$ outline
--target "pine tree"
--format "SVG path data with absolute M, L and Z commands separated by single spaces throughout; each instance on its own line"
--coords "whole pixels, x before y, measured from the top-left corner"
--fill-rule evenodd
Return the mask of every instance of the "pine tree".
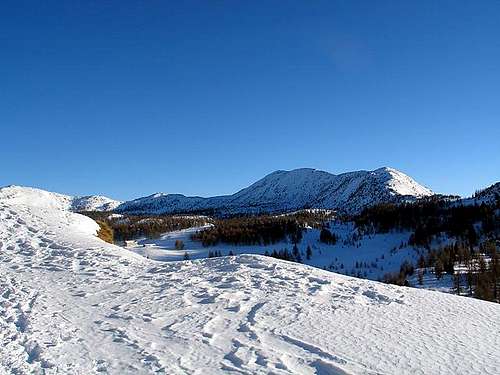
M 444 270 L 443 265 L 440 259 L 438 259 L 435 264 L 434 269 L 437 279 L 441 279 L 442 275 Z
M 310 260 L 312 256 L 312 251 L 310 246 L 308 244 L 306 252 L 306 256 L 307 260 Z
M 461 281 L 460 274 L 459 272 L 455 272 L 453 276 L 454 288 L 455 293 L 458 295 L 462 294 L 461 293 L 461 288 L 460 283 Z
M 294 258 L 295 261 L 300 263 L 302 261 L 301 257 L 297 244 L 295 244 L 293 248 L 292 254 Z

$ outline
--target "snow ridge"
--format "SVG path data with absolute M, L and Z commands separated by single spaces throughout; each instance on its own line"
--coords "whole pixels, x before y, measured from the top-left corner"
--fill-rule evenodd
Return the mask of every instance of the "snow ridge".
M 8 201 L 9 203 L 24 204 L 40 207 L 47 207 L 73 211 L 108 211 L 114 209 L 123 203 L 104 196 L 97 195 L 83 196 L 71 196 L 47 191 L 35 188 L 10 185 L 0 189 L 0 201 Z
M 373 171 L 362 171 L 350 172 L 338 175 L 310 168 L 304 168 L 287 171 L 277 171 L 270 174 L 246 188 L 232 195 L 207 198 L 197 197 L 189 197 L 179 194 L 156 194 L 124 203 L 117 207 L 117 212 L 155 214 L 197 212 L 205 211 L 223 214 L 252 214 L 266 212 L 280 212 L 308 208 L 334 209 L 351 213 L 355 213 L 370 205 L 386 202 L 400 202 L 406 200 L 411 200 L 432 195 L 432 191 L 424 187 L 405 174 L 392 168 L 383 167 Z

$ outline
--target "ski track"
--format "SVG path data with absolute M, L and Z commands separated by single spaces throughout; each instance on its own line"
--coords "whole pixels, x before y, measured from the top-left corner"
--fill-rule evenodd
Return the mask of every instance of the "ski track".
M 66 211 L 23 205 L 0 204 L 0 374 L 215 374 L 228 372 L 246 374 L 500 374 L 500 305 L 446 294 L 391 286 L 334 274 L 309 267 L 258 256 L 227 257 L 207 260 L 167 263 L 155 262 L 118 247 L 104 243 L 88 233 L 93 224 L 90 219 Z

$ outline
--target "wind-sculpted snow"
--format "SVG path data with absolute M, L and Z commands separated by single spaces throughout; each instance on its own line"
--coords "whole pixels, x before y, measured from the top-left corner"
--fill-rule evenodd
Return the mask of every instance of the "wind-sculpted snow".
M 89 218 L 58 208 L 56 202 L 34 205 L 16 200 L 0 199 L 0 374 L 217 374 L 221 373 L 264 374 L 500 374 L 500 305 L 452 295 L 386 285 L 339 275 L 302 265 L 260 256 L 242 256 L 193 261 L 162 263 L 149 260 L 116 246 L 106 244 L 94 236 L 98 225 Z
M 271 212 L 282 212 L 305 208 L 315 208 L 334 209 L 351 213 L 358 212 L 365 207 L 378 203 L 389 202 L 400 202 L 406 200 L 413 200 L 433 194 L 430 190 L 420 185 L 403 173 L 390 168 L 381 168 L 374 171 L 363 171 L 353 172 L 336 175 L 313 169 L 304 168 L 290 171 L 279 171 L 272 173 L 248 187 L 232 195 L 208 198 L 194 197 L 188 197 L 178 194 L 156 194 L 124 203 L 117 208 L 118 212 L 159 214 L 165 213 L 202 212 L 213 212 L 221 214 L 241 214 Z

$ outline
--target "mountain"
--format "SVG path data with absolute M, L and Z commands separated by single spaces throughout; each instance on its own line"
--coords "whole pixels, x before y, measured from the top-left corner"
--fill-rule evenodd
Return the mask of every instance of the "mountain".
M 59 195 L 31 189 L 5 188 L 0 192 L 0 373 L 5 374 L 226 374 L 483 374 L 497 374 L 500 367 L 500 310 L 496 304 L 470 298 L 379 283 L 340 275 L 303 265 L 260 256 L 248 255 L 169 263 L 156 262 L 100 240 L 95 235 L 98 225 L 90 218 L 66 210 L 67 201 Z
M 35 188 L 10 185 L 0 189 L 0 202 L 4 201 L 15 202 L 19 204 L 27 204 L 40 207 L 49 207 L 73 211 L 109 211 L 115 209 L 123 202 L 114 200 L 110 198 L 98 195 L 82 196 L 72 196 L 55 193 Z
M 98 195 L 92 195 L 88 196 L 74 197 L 73 196 L 72 201 L 71 211 L 111 211 L 117 208 L 117 207 L 124 202 L 114 200 L 110 198 L 104 196 Z
M 474 199 L 480 202 L 481 204 L 482 202 L 489 203 L 493 203 L 499 200 L 500 198 L 500 182 L 497 182 L 489 187 L 484 189 L 480 191 L 475 195 Z
M 270 174 L 246 188 L 232 195 L 207 198 L 197 197 L 189 197 L 179 194 L 167 194 L 159 193 L 124 203 L 117 207 L 116 212 L 139 214 L 155 214 L 200 212 L 207 211 L 222 214 L 239 214 L 288 211 L 305 208 L 319 208 L 332 209 L 352 213 L 358 212 L 369 205 L 387 202 L 398 202 L 415 199 L 432 195 L 432 191 L 415 182 L 412 178 L 394 169 L 385 167 L 372 171 L 357 171 L 336 175 L 326 172 L 308 168 L 299 169 L 288 171 L 277 171 Z

